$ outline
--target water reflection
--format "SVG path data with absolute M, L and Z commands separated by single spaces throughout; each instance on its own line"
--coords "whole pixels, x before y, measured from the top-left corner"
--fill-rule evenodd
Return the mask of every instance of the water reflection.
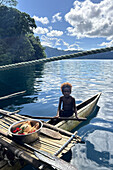
M 109 61 L 110 60 L 76 60 L 72 60 L 66 60 L 47 63 L 43 65 L 39 66 L 34 66 L 17 69 L 10 70 L 0 72 L 0 96 L 4 96 L 15 92 L 23 90 L 27 90 L 27 94 L 18 97 L 14 99 L 13 98 L 3 103 L 0 102 L 1 106 L 5 109 L 9 110 L 18 109 L 20 108 L 20 114 L 24 114 L 49 116 L 55 116 L 57 108 L 59 97 L 62 95 L 60 91 L 60 86 L 63 82 L 68 81 L 73 85 L 72 92 L 72 96 L 75 97 L 77 104 L 85 100 L 99 92 L 103 92 L 99 100 L 98 105 L 100 106 L 99 113 L 92 117 L 86 125 L 84 121 L 83 127 L 78 130 L 78 135 L 80 135 L 86 143 L 84 144 L 78 144 L 73 147 L 72 152 L 72 158 L 71 163 L 77 165 L 79 170 L 106 170 L 113 169 L 113 151 L 111 150 L 112 146 L 113 136 L 113 101 L 113 60 Z
M 0 101 L 0 108 L 2 108 L 12 104 L 13 105 L 9 107 L 9 109 L 13 109 L 13 107 L 18 105 L 19 106 L 23 104 L 32 103 L 36 100 L 37 100 L 38 95 L 38 91 L 36 90 L 35 92 L 35 85 L 34 87 L 35 79 L 36 77 L 41 78 L 43 77 L 43 73 L 44 65 L 36 65 L 36 66 L 21 68 L 20 68 L 9 70 L 0 71 L 0 96 L 4 96 L 7 95 L 20 91 L 26 90 L 26 92 L 24 96 L 20 96 L 3 101 Z M 41 89 L 40 90 L 41 92 Z
M 86 146 L 87 148 L 86 155 L 88 159 L 97 163 L 98 164 L 100 165 L 98 166 L 103 166 L 103 165 L 108 167 L 111 166 L 112 168 L 113 164 L 111 165 L 109 165 L 110 155 L 111 154 L 107 151 L 103 151 L 99 152 L 100 151 L 95 150 L 94 145 L 92 144 L 88 141 L 86 141 Z
M 107 169 L 105 170 L 112 169 L 113 169 L 113 153 L 112 146 L 113 134 L 110 132 L 103 130 L 97 129 L 99 130 L 95 130 L 95 128 L 90 126 L 90 130 L 88 130 L 85 134 L 84 132 L 85 141 L 86 141 L 84 145 L 82 144 L 78 144 L 73 147 L 73 157 L 71 162 L 73 165 L 77 165 L 78 169 L 81 170 L 88 170 L 93 169 L 100 170 Z

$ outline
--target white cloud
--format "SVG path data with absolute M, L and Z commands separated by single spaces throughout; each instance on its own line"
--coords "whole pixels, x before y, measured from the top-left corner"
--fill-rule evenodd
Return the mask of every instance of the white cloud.
M 55 44 L 56 47 L 60 49 L 62 47 L 66 48 L 70 45 L 62 39 L 57 39 L 56 43 Z
M 107 40 L 113 40 L 113 35 L 112 35 L 108 37 L 107 36 Z
M 46 28 L 40 27 L 35 28 L 37 29 L 33 29 L 33 32 L 36 34 L 45 34 L 49 37 L 58 37 L 63 35 L 63 31 L 53 30 L 52 31 L 52 27 L 48 27 L 48 29 Z
M 59 49 L 70 50 L 81 50 L 81 49 L 77 43 L 75 44 L 71 44 L 71 45 L 63 40 L 63 39 L 58 38 L 54 38 L 48 37 L 44 35 L 42 35 L 40 41 L 41 39 L 41 43 L 43 46 L 47 46 Z
M 34 20 L 42 23 L 43 24 L 48 24 L 49 22 L 48 18 L 46 17 L 40 17 L 40 18 L 37 16 L 33 16 Z
M 51 31 L 53 29 L 52 26 L 50 26 L 47 28 Z
M 67 49 L 65 50 L 82 50 L 84 49 L 80 48 L 78 44 L 77 43 L 69 45 Z
M 32 31 L 36 34 L 44 34 L 48 33 L 48 29 L 46 28 L 38 27 Z
M 77 38 L 86 37 L 91 37 L 89 38 L 98 37 L 102 37 L 107 38 L 107 39 L 113 35 L 113 1 L 111 0 L 104 0 L 99 3 L 94 3 L 89 0 L 88 0 L 81 2 L 79 2 L 78 0 L 74 2 L 74 7 L 65 15 L 65 19 L 71 26 L 67 28 L 67 31 L 68 35 L 72 36 L 76 36 Z
M 54 23 L 58 21 L 61 21 L 62 19 L 63 18 L 59 15 L 62 13 L 57 13 L 53 16 L 52 17 L 52 23 Z
M 100 46 L 104 46 L 109 47 L 113 46 L 113 40 L 109 41 L 111 42 L 104 42 L 100 44 Z
M 44 35 L 42 35 L 40 39 L 41 40 L 41 44 L 44 46 L 55 47 L 55 44 L 57 40 L 57 38 L 51 38 Z
M 64 39 L 57 39 L 56 44 L 55 42 L 55 47 L 59 49 L 62 49 L 62 46 L 65 51 L 70 50 L 81 50 L 81 49 L 77 43 L 75 44 L 71 44 L 71 45 L 63 40 Z
M 58 38 L 48 37 L 44 35 L 42 35 L 41 38 L 41 43 L 43 46 L 47 46 L 56 48 L 61 49 L 68 49 L 66 48 L 70 45 L 67 43 L 62 39 Z
M 62 36 L 63 35 L 63 31 L 53 30 L 52 30 L 46 34 L 48 35 L 47 36 L 51 37 L 58 36 Z

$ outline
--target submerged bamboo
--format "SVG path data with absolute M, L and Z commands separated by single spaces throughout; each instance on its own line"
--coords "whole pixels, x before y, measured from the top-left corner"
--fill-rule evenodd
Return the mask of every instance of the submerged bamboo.
M 13 97 L 17 97 L 15 96 L 23 94 L 27 91 L 22 91 L 20 92 L 14 93 L 6 96 L 0 97 L 0 100 L 8 99 Z

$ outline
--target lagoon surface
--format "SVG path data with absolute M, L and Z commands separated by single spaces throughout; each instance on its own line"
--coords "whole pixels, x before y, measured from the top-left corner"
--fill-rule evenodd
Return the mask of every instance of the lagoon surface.
M 59 97 L 62 95 L 60 91 L 60 85 L 64 82 L 69 82 L 73 85 L 72 92 L 72 96 L 76 98 L 76 103 L 79 103 L 85 100 L 99 92 L 103 92 L 99 100 L 98 105 L 100 108 L 96 116 L 91 119 L 89 123 L 85 125 L 78 129 L 78 135 L 82 137 L 85 142 L 84 144 L 76 144 L 72 149 L 72 156 L 70 160 L 69 159 L 70 163 L 78 168 L 78 170 L 112 170 L 113 168 L 113 105 L 113 60 L 80 60 L 71 59 L 65 60 L 52 62 L 41 65 L 32 66 L 21 68 L 14 69 L 10 70 L 0 71 L 0 96 L 3 96 L 20 91 L 25 90 L 27 91 L 25 95 L 3 101 L 0 101 L 0 108 L 10 111 L 12 111 L 20 109 L 20 114 L 27 114 L 35 116 L 55 116 L 57 109 Z

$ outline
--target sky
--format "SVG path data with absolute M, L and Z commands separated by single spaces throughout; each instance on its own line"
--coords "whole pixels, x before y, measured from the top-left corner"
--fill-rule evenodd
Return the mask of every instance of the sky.
M 42 45 L 60 49 L 65 50 L 89 50 L 113 46 L 113 0 L 18 0 L 18 4 L 16 8 L 22 12 L 25 12 L 29 14 L 34 19 L 37 26 L 37 28 L 33 30 L 35 36 L 39 36 Z

